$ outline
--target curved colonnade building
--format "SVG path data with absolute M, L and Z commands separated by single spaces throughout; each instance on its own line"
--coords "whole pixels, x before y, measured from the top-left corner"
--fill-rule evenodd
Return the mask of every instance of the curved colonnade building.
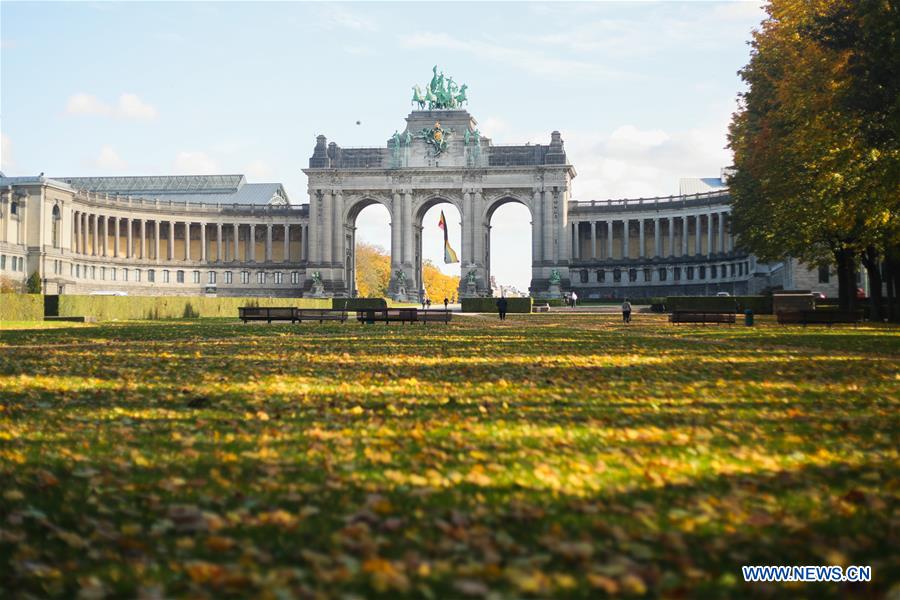
M 531 213 L 532 263 L 531 295 L 540 298 L 558 296 L 561 291 L 576 290 L 581 298 L 638 298 L 654 296 L 756 293 L 768 287 L 828 287 L 804 281 L 816 273 L 788 262 L 766 265 L 740 249 L 730 229 L 730 197 L 722 179 L 682 181 L 682 195 L 662 198 L 581 202 L 571 198 L 571 182 L 577 173 L 567 159 L 561 134 L 552 132 L 549 144 L 496 146 L 478 133 L 476 121 L 465 110 L 419 110 L 406 117 L 407 125 L 382 147 L 343 149 L 319 135 L 307 168 L 309 203 L 293 204 L 280 183 L 248 183 L 242 175 L 117 177 L 0 177 L 0 275 L 21 280 L 38 271 L 46 294 L 125 293 L 132 295 L 346 296 L 355 295 L 355 218 L 364 207 L 377 202 L 387 207 L 391 222 L 391 295 L 398 299 L 417 299 L 422 292 L 422 217 L 435 204 L 448 203 L 458 207 L 461 220 L 461 297 L 491 295 L 490 224 L 495 208 L 509 201 L 526 205 Z

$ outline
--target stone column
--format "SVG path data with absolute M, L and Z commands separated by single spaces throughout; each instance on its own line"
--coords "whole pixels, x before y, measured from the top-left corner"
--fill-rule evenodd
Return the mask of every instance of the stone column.
M 570 230 L 570 246 L 572 249 L 572 258 L 576 260 L 580 259 L 580 222 L 574 221 Z
M 308 261 L 309 249 L 309 225 L 307 224 L 302 226 L 301 233 L 300 247 L 301 259 Z
M 596 234 L 597 222 L 592 220 L 590 221 L 591 233 L 591 256 L 595 261 L 598 257 L 597 238 Z
M 73 218 L 73 240 L 72 249 L 73 253 L 78 254 L 80 253 L 80 213 L 75 210 Z
M 674 224 L 674 218 L 670 216 L 671 217 L 667 217 L 668 233 L 668 244 L 669 248 L 668 255 L 670 257 L 675 257 L 675 247 Z
M 532 264 L 542 261 L 541 246 L 542 241 L 540 224 L 541 215 L 540 190 L 533 187 L 532 197 L 533 201 L 532 203 L 533 211 L 531 215 L 532 219 L 531 223 L 532 231 Z M 540 274 L 533 271 L 532 278 Z
M 707 256 L 711 256 L 713 253 L 713 237 L 712 230 L 713 232 L 712 221 L 712 213 L 706 213 L 707 233 Z
M 410 190 L 404 190 L 402 204 L 402 233 L 403 239 L 401 251 L 403 258 L 402 263 L 410 268 L 408 275 L 414 275 L 415 266 L 414 263 L 414 254 L 415 250 L 414 241 L 414 228 L 412 212 L 412 195 Z M 412 293 L 416 290 L 418 282 L 410 281 L 408 291 Z
M 145 259 L 147 254 L 146 249 L 146 220 L 141 218 L 140 223 L 140 246 L 139 259 Z
M 161 259 L 160 254 L 161 236 L 160 233 L 161 221 L 156 219 L 154 222 L 155 241 L 155 245 L 154 258 L 159 263 Z
M 184 259 L 186 262 L 191 260 L 190 246 L 190 242 L 191 232 L 190 233 L 191 226 L 191 222 L 184 222 L 184 241 L 185 245 L 184 252 Z
M 133 234 L 132 230 L 133 226 L 133 219 L 128 217 L 127 221 L 126 246 L 126 258 L 133 258 L 134 254 L 133 249 Z
M 322 190 L 322 197 L 323 229 L 320 235 L 320 243 L 321 253 L 320 258 L 322 262 L 330 266 L 332 260 L 331 251 L 333 247 L 333 207 L 332 190 Z
M 216 262 L 223 262 L 225 257 L 223 250 L 223 224 L 220 222 L 216 222 Z
M 402 262 L 402 254 L 401 250 L 402 238 L 402 213 L 401 194 L 395 189 L 392 194 L 392 200 L 390 214 L 391 238 L 391 259 L 392 271 L 390 276 L 392 279 L 394 272 L 394 267 L 399 266 Z
M 99 232 L 98 228 L 99 222 L 99 217 L 95 212 L 92 216 L 92 236 L 91 251 L 91 255 L 94 256 L 98 255 L 99 251 Z
M 255 245 L 255 224 L 250 222 L 249 226 L 249 262 L 256 262 Z
M 115 216 L 114 221 L 114 235 L 115 241 L 113 247 L 113 257 L 119 257 L 120 233 L 120 218 Z
M 642 259 L 646 256 L 645 243 L 645 220 L 643 217 L 639 219 L 639 254 L 638 258 Z
M 175 225 L 174 221 L 169 220 L 169 233 L 167 247 L 167 261 L 174 261 L 174 243 Z
M 630 219 L 623 219 L 623 259 L 630 259 L 630 232 L 629 227 Z
M 345 238 L 343 212 L 343 191 L 339 189 L 334 192 L 333 213 L 333 227 L 336 237 L 333 241 L 332 258 L 332 262 L 338 263 L 343 269 L 346 267 L 345 258 Z M 348 272 L 345 276 L 345 280 L 349 280 L 354 274 Z
M 611 220 L 606 221 L 607 225 L 607 254 L 606 259 L 610 261 L 613 257 L 613 239 L 614 221 L 610 219 Z
M 284 262 L 290 262 L 290 224 L 285 223 L 283 226 L 284 231 L 283 250 L 283 258 Z
M 724 232 L 724 212 L 717 213 L 718 229 L 718 244 L 720 253 L 725 253 Z
M 702 216 L 698 213 L 695 217 L 695 255 L 702 255 Z
M 266 226 L 265 256 L 265 262 L 270 262 L 273 260 L 272 247 L 272 229 L 273 225 L 269 222 Z
M 241 259 L 239 256 L 239 223 L 233 223 L 233 232 L 234 236 L 233 243 L 233 261 L 240 261 Z
M 688 222 L 689 216 L 682 216 L 681 218 L 683 227 L 682 230 L 682 237 L 681 244 L 682 248 L 681 253 L 682 256 L 686 256 L 688 253 Z
M 207 222 L 202 222 L 199 224 L 200 228 L 201 254 L 200 258 L 201 262 L 206 263 L 207 261 L 207 245 L 206 234 Z
M 661 245 L 660 224 L 660 220 L 657 216 L 654 220 L 654 257 L 657 258 L 661 257 Z

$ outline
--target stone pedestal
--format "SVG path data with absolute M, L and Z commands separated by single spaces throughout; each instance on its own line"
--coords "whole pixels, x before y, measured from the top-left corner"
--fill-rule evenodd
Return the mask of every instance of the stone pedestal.
M 547 297 L 550 299 L 557 299 L 562 298 L 562 294 L 560 284 L 556 283 L 551 283 L 548 290 Z

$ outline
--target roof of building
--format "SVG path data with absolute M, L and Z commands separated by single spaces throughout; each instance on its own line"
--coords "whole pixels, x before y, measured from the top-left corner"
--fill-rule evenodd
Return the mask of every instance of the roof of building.
M 242 174 L 228 175 L 141 176 L 103 177 L 58 177 L 53 179 L 68 184 L 77 189 L 102 194 L 112 194 L 153 199 L 212 204 L 290 204 L 289 198 L 281 183 L 248 183 Z
M 689 195 L 706 193 L 727 190 L 728 184 L 720 178 L 682 178 L 679 182 L 679 195 Z

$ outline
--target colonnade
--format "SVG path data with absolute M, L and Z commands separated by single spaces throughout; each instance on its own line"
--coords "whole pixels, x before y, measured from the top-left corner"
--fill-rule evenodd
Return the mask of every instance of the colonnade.
M 183 221 L 171 219 L 148 219 L 116 216 L 82 211 L 73 211 L 71 251 L 79 255 L 143 260 L 197 262 L 205 263 L 238 261 L 243 262 L 286 262 L 307 260 L 308 224 Z M 176 239 L 183 242 L 176 256 Z M 263 249 L 257 255 L 257 247 L 260 243 Z M 281 240 L 274 240 L 279 232 Z
M 598 260 L 661 258 L 680 256 L 725 254 L 734 250 L 734 240 L 729 223 L 731 211 L 713 211 L 661 217 L 623 217 L 601 220 L 580 218 L 580 215 L 571 215 L 572 256 L 575 261 Z M 636 241 L 636 248 L 631 245 Z M 647 247 L 652 240 L 652 247 Z

